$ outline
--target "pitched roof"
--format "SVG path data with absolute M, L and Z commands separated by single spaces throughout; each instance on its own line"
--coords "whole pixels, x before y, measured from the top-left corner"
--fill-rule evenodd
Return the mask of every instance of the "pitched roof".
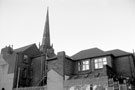
M 31 44 L 26 46 L 13 50 L 16 52 L 22 52 L 26 50 L 35 44 Z
M 95 48 L 91 48 L 93 49 L 89 49 L 83 50 L 72 56 L 70 57 L 74 60 L 79 60 L 89 58 L 95 57 L 108 55 L 112 55 L 116 57 L 126 55 L 132 54 L 130 53 L 125 51 L 119 50 L 121 49 L 117 49 L 106 51 L 102 51 L 101 49 Z
M 83 50 L 72 56 L 70 57 L 74 60 L 78 60 L 86 58 L 94 57 L 103 55 L 104 53 L 105 52 L 100 49 L 96 48 L 92 48 L 90 49 Z
M 115 50 L 111 50 L 104 52 L 107 54 L 111 54 L 115 56 L 115 57 L 120 56 L 131 54 L 131 53 L 118 49 L 113 49 Z
M 61 76 L 63 76 L 63 73 L 61 72 L 62 71 L 55 68 L 50 68 L 52 69 L 48 70 L 48 72 L 52 71 L 60 75 Z

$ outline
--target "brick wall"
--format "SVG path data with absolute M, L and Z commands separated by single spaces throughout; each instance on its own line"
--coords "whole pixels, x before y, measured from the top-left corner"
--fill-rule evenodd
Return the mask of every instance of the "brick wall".
M 90 58 L 90 70 L 84 71 L 78 71 L 78 62 L 81 60 L 75 61 L 74 68 L 74 74 L 85 74 L 90 73 L 99 72 L 100 73 L 101 72 L 102 74 L 102 70 L 100 69 L 95 69 L 95 65 L 94 60 L 97 58 L 92 58 L 91 60 Z M 107 58 L 107 65 L 111 67 L 112 67 L 112 60 L 111 56 L 103 56 Z M 103 57 L 98 57 L 98 58 L 102 58 Z M 84 58 L 84 60 L 85 60 L 85 59 Z
M 74 72 L 75 61 L 74 63 L 71 59 L 67 58 L 66 58 L 64 62 L 64 71 L 65 75 L 68 75 L 69 76 L 73 74 Z
M 114 61 L 114 68 L 117 74 L 122 75 L 123 75 L 127 76 L 132 77 L 132 75 L 135 71 L 133 60 L 131 56 L 122 56 L 124 57 L 119 57 L 112 61 Z
M 57 54 L 57 58 L 53 60 L 48 60 L 48 70 L 49 70 L 53 69 L 61 75 L 63 76 L 64 72 L 64 68 L 63 70 L 65 58 L 65 53 L 64 52 L 60 52 Z
M 41 59 L 41 57 L 37 57 L 39 58 L 32 59 L 31 67 L 32 69 L 32 77 L 31 86 L 37 86 L 39 83 L 42 75 L 41 74 L 42 71 L 41 70 L 42 66 L 41 68 L 42 65 L 40 64 L 42 64 Z

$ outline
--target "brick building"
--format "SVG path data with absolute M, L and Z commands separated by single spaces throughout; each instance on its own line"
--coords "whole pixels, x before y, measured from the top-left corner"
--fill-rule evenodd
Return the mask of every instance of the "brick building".
M 107 51 L 103 51 L 97 48 L 93 48 L 91 49 L 83 50 L 76 54 L 70 57 L 66 55 L 65 56 L 65 52 L 60 52 L 53 58 L 48 59 L 48 84 L 49 90 L 93 90 L 135 90 L 134 86 L 135 84 L 135 72 L 134 59 L 134 55 L 131 53 L 120 50 L 119 49 Z M 62 86 L 57 89 L 54 89 L 57 87 L 51 87 L 52 85 L 55 86 L 59 86 L 60 83 L 56 83 L 58 80 L 59 77 L 59 82 L 61 82 Z M 59 88 L 63 88 L 64 89 L 61 89 Z
M 54 52 L 53 46 L 51 45 L 50 44 L 50 39 L 49 18 L 49 14 L 47 10 L 46 22 L 45 23 L 43 38 L 42 43 L 38 48 L 35 44 L 28 45 L 17 49 L 13 49 L 13 47 L 9 46 L 4 48 L 1 50 L 0 63 L 0 70 L 4 73 L 0 73 L 0 90 L 4 89 L 9 90 L 15 89 L 22 90 L 75 90 L 135 90 L 135 58 L 133 53 L 126 52 L 118 49 L 108 51 L 104 51 L 98 48 L 93 48 L 81 51 L 72 56 L 68 56 L 64 51 L 60 52 L 57 53 L 57 56 Z

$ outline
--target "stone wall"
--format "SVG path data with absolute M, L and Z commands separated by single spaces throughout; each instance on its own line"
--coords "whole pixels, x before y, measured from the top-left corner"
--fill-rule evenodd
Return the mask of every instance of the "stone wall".
M 45 86 L 38 87 L 40 86 L 36 87 L 32 87 L 20 88 L 15 88 L 12 90 L 47 90 L 47 87 Z
M 79 79 L 68 80 L 64 81 L 64 89 L 67 90 L 72 90 L 73 87 L 73 90 L 79 90 L 77 89 L 82 90 L 88 90 L 85 88 L 91 88 L 89 87 L 95 88 L 99 87 L 100 88 L 105 88 L 105 90 L 108 86 L 108 77 L 106 76 L 98 78 L 93 78 L 91 79 L 87 78 L 83 79 L 85 78 Z

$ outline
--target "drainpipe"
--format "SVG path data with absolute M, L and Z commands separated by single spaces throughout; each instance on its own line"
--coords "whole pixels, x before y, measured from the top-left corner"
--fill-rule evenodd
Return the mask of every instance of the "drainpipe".
M 18 72 L 17 79 L 17 88 L 18 90 L 19 80 L 20 72 L 20 68 L 18 68 Z

